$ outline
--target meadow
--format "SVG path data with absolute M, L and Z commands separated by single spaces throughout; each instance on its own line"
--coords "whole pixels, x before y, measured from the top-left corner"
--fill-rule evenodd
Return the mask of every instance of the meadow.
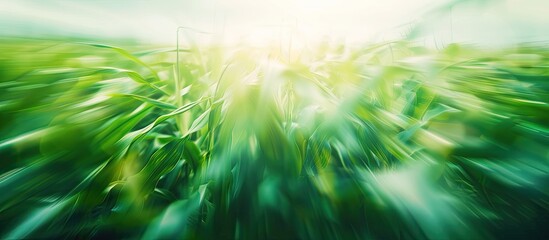
M 548 221 L 549 123 L 549 48 L 544 43 L 526 43 L 506 48 L 490 49 L 464 44 L 451 44 L 434 50 L 416 42 L 406 40 L 354 46 L 325 41 L 288 54 L 276 47 L 264 47 L 182 44 L 179 48 L 128 43 L 110 44 L 83 39 L 57 40 L 2 38 L 0 47 L 0 237 L 7 239 L 35 238 L 152 239 L 436 239 L 547 238 L 545 228 Z

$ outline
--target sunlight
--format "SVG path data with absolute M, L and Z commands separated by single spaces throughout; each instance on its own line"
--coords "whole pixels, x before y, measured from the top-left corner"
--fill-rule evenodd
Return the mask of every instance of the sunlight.
M 10 239 L 507 239 L 546 239 L 548 184 L 549 89 L 545 80 L 549 79 L 549 33 L 545 30 L 549 22 L 542 6 L 547 0 L 520 1 L 516 0 L 216 0 L 114 1 L 21 0 L 0 2 L 0 193 L 0 237 Z

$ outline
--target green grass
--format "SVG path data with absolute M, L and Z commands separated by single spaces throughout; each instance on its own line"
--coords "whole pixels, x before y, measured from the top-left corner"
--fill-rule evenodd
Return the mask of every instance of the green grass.
M 354 48 L 326 43 L 293 53 L 291 59 L 277 48 L 194 46 L 181 50 L 176 65 L 176 49 L 132 45 L 125 47 L 65 41 L 2 39 L 0 46 L 0 237 L 21 238 L 265 239 L 340 239 L 453 238 L 457 239 L 535 237 L 542 238 L 548 214 L 549 72 L 549 49 L 541 45 L 527 44 L 511 49 L 487 50 L 457 43 L 435 52 L 412 42 L 400 41 Z

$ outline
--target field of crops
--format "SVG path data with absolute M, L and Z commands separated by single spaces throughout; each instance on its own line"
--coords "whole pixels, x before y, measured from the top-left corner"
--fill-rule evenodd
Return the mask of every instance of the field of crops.
M 439 49 L 430 49 L 410 40 L 353 46 L 325 42 L 288 54 L 279 48 L 205 45 L 159 46 L 132 44 L 106 45 L 98 41 L 72 40 L 40 40 L 5 38 L 0 41 L 0 236 L 6 239 L 34 238 L 165 239 L 410 239 L 547 238 L 549 202 L 549 48 L 542 44 L 524 44 L 512 48 L 489 50 L 463 44 L 452 44 Z

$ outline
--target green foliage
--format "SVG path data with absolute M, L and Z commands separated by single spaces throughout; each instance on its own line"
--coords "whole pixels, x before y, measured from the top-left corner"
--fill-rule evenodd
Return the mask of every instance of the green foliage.
M 0 235 L 6 238 L 44 238 L 243 239 L 350 239 L 530 237 L 542 237 L 548 214 L 549 84 L 549 49 L 539 46 L 526 46 L 495 51 L 484 50 L 465 45 L 451 45 L 441 51 L 432 51 L 404 41 L 354 48 L 326 44 L 301 51 L 290 59 L 277 48 L 256 49 L 248 47 L 193 46 L 190 50 L 180 51 L 177 65 L 175 48 L 136 52 L 102 44 L 62 43 L 47 41 L 3 39 L 0 43 Z

